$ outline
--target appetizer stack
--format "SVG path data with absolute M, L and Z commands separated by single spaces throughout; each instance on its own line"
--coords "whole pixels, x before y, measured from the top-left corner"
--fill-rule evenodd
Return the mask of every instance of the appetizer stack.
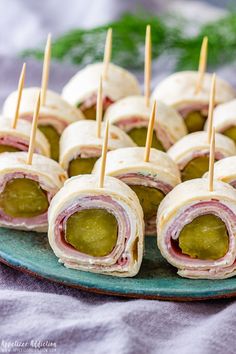
M 172 75 L 159 84 L 151 96 L 151 28 L 147 25 L 145 47 L 144 93 L 142 96 L 137 80 L 133 74 L 111 63 L 112 43 L 112 29 L 107 31 L 103 62 L 90 65 L 78 72 L 64 87 L 62 96 L 48 89 L 51 39 L 49 34 L 45 52 L 41 87 L 24 89 L 25 69 L 23 65 L 17 91 L 9 95 L 5 102 L 0 123 L 0 225 L 4 227 L 48 233 L 49 243 L 60 263 L 69 268 L 115 276 L 130 277 L 138 273 L 143 259 L 145 235 L 153 235 L 164 258 L 177 269 L 180 276 L 192 278 L 220 279 L 233 276 L 236 272 L 236 118 L 234 111 L 236 105 L 236 93 L 230 85 L 213 74 L 206 73 L 208 40 L 204 37 L 201 49 L 198 71 L 181 72 Z

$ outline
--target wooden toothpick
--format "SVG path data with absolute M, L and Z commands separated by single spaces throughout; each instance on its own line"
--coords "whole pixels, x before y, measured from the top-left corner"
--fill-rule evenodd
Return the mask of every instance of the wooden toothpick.
M 147 162 L 149 161 L 150 156 L 150 152 L 152 144 L 153 132 L 156 115 L 156 99 L 153 104 L 151 115 L 149 121 L 147 136 L 146 141 L 145 152 L 144 161 Z
M 44 57 L 43 69 L 41 87 L 41 104 L 44 105 L 46 100 L 46 95 L 48 86 L 49 72 L 50 67 L 51 51 L 51 34 L 48 34 L 47 41 L 45 48 Z
M 101 76 L 100 81 L 97 96 L 96 114 L 97 132 L 97 138 L 100 138 L 101 136 L 101 127 L 103 111 L 103 100 L 102 83 L 102 78 Z
M 215 103 L 216 80 L 216 76 L 217 75 L 213 74 L 212 78 L 210 94 L 209 102 L 208 115 L 208 142 L 210 145 L 212 133 L 213 121 L 213 114 Z
M 31 165 L 35 146 L 35 139 L 37 128 L 38 118 L 40 107 L 41 99 L 41 95 L 39 92 L 38 97 L 35 106 L 32 123 L 31 133 L 27 159 L 27 164 Z
M 103 79 L 107 79 L 108 78 L 108 74 L 109 64 L 111 59 L 112 45 L 112 28 L 109 28 L 107 32 L 106 40 L 105 45 L 104 53 L 103 66 Z
M 212 192 L 214 188 L 213 184 L 214 178 L 214 171 L 215 153 L 215 128 L 213 127 L 211 138 L 210 149 L 209 169 L 209 191 Z
M 144 67 L 145 75 L 145 92 L 146 106 L 149 107 L 150 103 L 150 94 L 151 88 L 150 90 L 151 76 L 151 65 L 152 55 L 151 36 L 151 26 L 149 25 L 147 25 L 146 29 L 145 48 L 145 69 Z
M 195 91 L 196 95 L 201 90 L 203 82 L 204 76 L 206 70 L 207 60 L 208 41 L 208 37 L 205 36 L 203 39 L 201 48 L 199 62 L 198 73 L 198 77 L 196 85 Z
M 19 117 L 20 101 L 21 103 L 22 92 L 24 87 L 25 77 L 26 67 L 26 63 L 24 63 L 22 67 L 22 68 L 18 84 L 17 101 L 16 105 L 15 114 L 12 123 L 12 128 L 15 129 L 17 125 L 17 122 Z
M 100 175 L 99 180 L 99 188 L 103 188 L 104 182 L 105 172 L 106 166 L 106 162 L 107 152 L 108 144 L 109 126 L 109 120 L 107 120 L 106 123 L 105 133 L 104 138 L 102 150 L 101 163 Z

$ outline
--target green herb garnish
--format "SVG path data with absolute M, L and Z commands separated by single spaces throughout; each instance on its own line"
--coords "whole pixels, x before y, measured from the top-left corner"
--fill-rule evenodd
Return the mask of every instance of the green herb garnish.
M 117 21 L 89 30 L 75 29 L 58 38 L 53 42 L 52 49 L 52 58 L 62 61 L 68 61 L 74 64 L 84 65 L 102 60 L 105 40 L 106 32 L 109 27 L 113 27 L 113 44 L 112 61 L 121 66 L 131 69 L 141 69 L 144 64 L 144 42 L 146 25 L 150 24 L 152 28 L 152 55 L 154 60 L 160 53 L 167 52 L 173 54 L 177 57 L 177 62 L 176 67 L 178 70 L 198 68 L 199 53 L 201 45 L 202 39 L 205 35 L 209 37 L 209 51 L 208 64 L 213 67 L 234 60 L 236 55 L 236 12 L 231 12 L 224 17 L 214 22 L 202 26 L 196 36 L 190 37 L 183 33 L 186 24 L 186 20 L 181 18 L 175 18 L 165 15 L 160 17 L 156 16 L 139 14 L 125 14 Z M 23 52 L 23 56 L 33 56 L 40 59 L 43 59 L 43 50 L 39 49 L 30 49 Z

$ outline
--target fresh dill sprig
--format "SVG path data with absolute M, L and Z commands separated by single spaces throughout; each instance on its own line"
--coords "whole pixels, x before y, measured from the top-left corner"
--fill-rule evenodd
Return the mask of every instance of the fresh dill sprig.
M 146 25 L 150 23 L 152 30 L 152 53 L 153 59 L 157 58 L 162 52 L 174 53 L 177 59 L 176 69 L 180 70 L 187 69 L 196 69 L 198 65 L 199 55 L 202 39 L 205 35 L 209 37 L 209 49 L 208 64 L 213 67 L 234 60 L 236 56 L 236 12 L 233 11 L 220 19 L 202 26 L 196 36 L 189 37 L 184 31 L 186 23 L 185 19 L 166 16 L 156 16 L 145 14 L 125 14 L 117 21 L 89 30 L 75 29 L 56 39 L 52 45 L 52 58 L 57 60 L 70 62 L 74 64 L 85 65 L 97 61 L 102 60 L 105 40 L 106 32 L 109 27 L 113 27 L 113 40 L 112 61 L 121 66 L 131 69 L 142 69 L 144 62 L 144 44 Z M 33 56 L 40 59 L 43 58 L 43 49 L 30 49 L 23 52 L 23 56 Z

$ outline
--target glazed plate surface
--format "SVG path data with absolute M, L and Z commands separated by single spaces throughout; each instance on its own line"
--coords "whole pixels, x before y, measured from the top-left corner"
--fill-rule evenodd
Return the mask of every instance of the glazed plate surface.
M 213 280 L 195 280 L 183 279 L 176 274 L 176 269 L 169 265 L 160 255 L 157 249 L 155 237 L 147 237 L 145 246 L 146 250 L 141 270 L 137 276 L 133 278 L 119 278 L 68 269 L 58 262 L 48 243 L 46 234 L 39 234 L 32 232 L 26 232 L 11 230 L 0 228 L 0 261 L 14 268 L 28 273 L 31 275 L 43 278 L 69 286 L 97 293 L 130 297 L 183 301 L 200 300 L 216 298 L 223 298 L 236 296 L 236 278 L 212 281 Z

